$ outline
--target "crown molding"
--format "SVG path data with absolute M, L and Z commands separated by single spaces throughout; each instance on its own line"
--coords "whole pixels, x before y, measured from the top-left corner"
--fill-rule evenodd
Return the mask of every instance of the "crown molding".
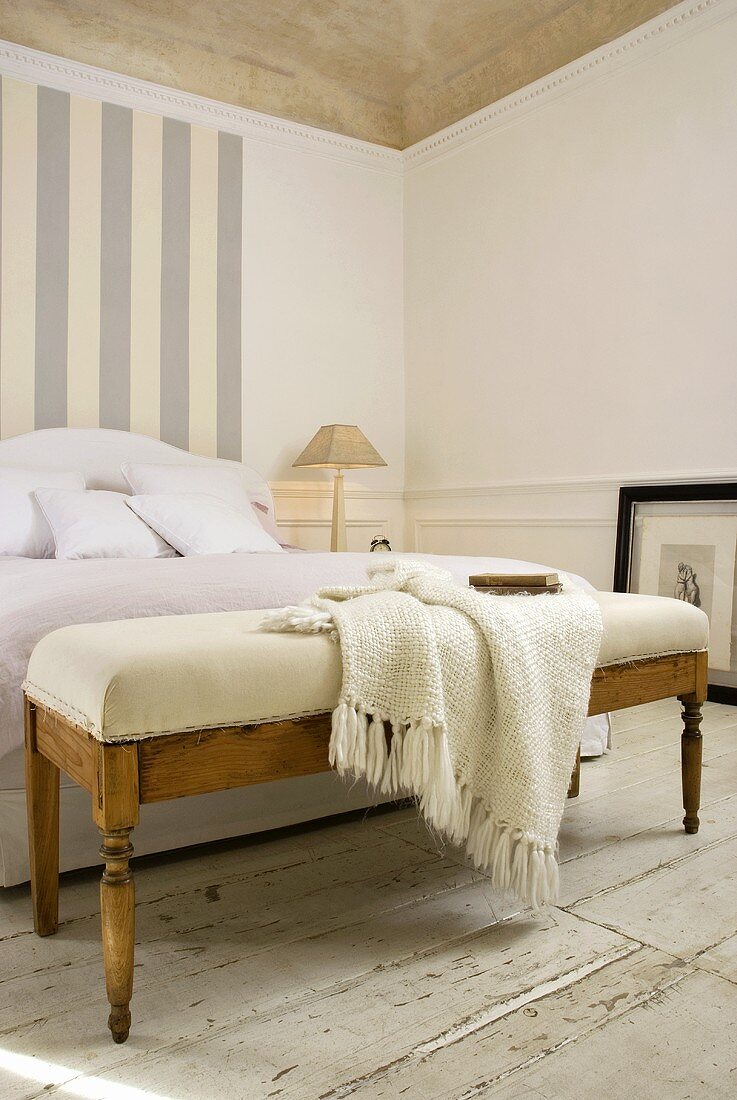
M 684 37 L 737 14 L 737 0 L 687 0 L 623 36 L 402 151 L 188 93 L 0 40 L 0 74 L 120 105 L 234 133 L 245 138 L 321 156 L 397 176 L 448 155 L 516 121 L 554 100 L 664 50 Z
M 502 481 L 483 485 L 405 489 L 404 501 L 451 500 L 513 495 L 545 495 L 553 493 L 576 494 L 598 492 L 616 492 L 624 485 L 647 485 L 737 481 L 737 469 L 664 472 L 647 472 L 614 477 L 609 475 L 541 480 Z
M 398 176 L 403 172 L 402 153 L 397 150 L 196 95 L 70 60 L 0 39 L 0 74 L 67 92 L 165 116 L 193 124 L 208 126 L 247 138 L 353 164 Z
M 516 122 L 551 101 L 573 93 L 582 87 L 658 53 L 687 36 L 737 14 L 737 0 L 685 0 L 679 4 L 628 33 L 580 58 L 404 150 L 402 154 L 406 171 L 426 165 L 480 140 L 497 130 Z

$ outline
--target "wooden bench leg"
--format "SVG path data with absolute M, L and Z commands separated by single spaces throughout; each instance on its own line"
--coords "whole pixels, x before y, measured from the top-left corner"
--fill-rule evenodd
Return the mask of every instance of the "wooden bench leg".
M 698 814 L 700 803 L 702 760 L 702 735 L 700 729 L 702 714 L 700 701 L 693 701 L 691 697 L 682 697 L 683 710 L 682 715 L 684 728 L 681 739 L 681 753 L 683 804 L 685 811 L 683 822 L 686 833 L 693 834 L 697 833 L 700 825 Z
M 133 853 L 130 835 L 139 818 L 139 798 L 138 753 L 136 745 L 116 744 L 99 744 L 97 748 L 96 789 L 93 793 L 93 814 L 102 838 L 100 854 L 105 862 L 100 888 L 103 950 L 107 995 L 111 1008 L 108 1023 L 115 1043 L 124 1043 L 128 1037 L 131 1023 L 130 1005 L 133 985 L 135 914 L 135 892 L 130 860 Z
M 570 781 L 567 797 L 572 798 L 578 797 L 580 792 L 580 774 L 581 762 L 580 745 L 577 751 L 576 760 Z
M 686 833 L 693 834 L 697 833 L 700 825 L 698 814 L 700 803 L 702 763 L 702 735 L 700 729 L 702 714 L 701 709 L 707 695 L 708 669 L 708 652 L 695 653 L 695 690 L 691 693 L 679 696 L 682 707 L 683 730 L 681 740 L 681 756 L 683 804 L 685 811 L 683 822 Z
M 135 894 L 133 876 L 129 861 L 134 849 L 130 841 L 131 828 L 106 831 L 100 829 L 103 839 L 99 854 L 106 861 L 100 887 L 103 953 L 108 1001 L 111 1007 L 108 1023 L 115 1043 L 124 1043 L 128 1037 L 131 1023 L 130 1005 L 133 985 L 135 923 Z
M 26 699 L 25 704 L 25 756 L 26 788 L 30 867 L 34 930 L 40 936 L 52 935 L 58 928 L 59 858 L 59 769 L 36 749 L 36 706 Z

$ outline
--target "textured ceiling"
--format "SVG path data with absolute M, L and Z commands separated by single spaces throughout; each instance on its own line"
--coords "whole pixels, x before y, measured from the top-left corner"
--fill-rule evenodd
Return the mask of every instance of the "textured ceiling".
M 44 51 L 213 98 L 401 149 L 518 89 L 628 31 L 674 5 L 675 0 L 333 0 L 117 0 L 0 0 L 0 37 Z

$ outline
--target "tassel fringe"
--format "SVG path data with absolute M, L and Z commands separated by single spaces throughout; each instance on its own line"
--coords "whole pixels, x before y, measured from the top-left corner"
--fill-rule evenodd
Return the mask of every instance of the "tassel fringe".
M 336 634 L 333 617 L 329 611 L 309 605 L 291 605 L 267 613 L 261 622 L 260 629 L 269 632 L 328 633 L 332 635 Z
M 382 712 L 370 716 L 361 708 L 342 702 L 333 711 L 329 761 L 339 774 L 363 778 L 383 794 L 390 795 L 408 791 L 418 798 L 421 811 L 429 824 L 456 844 L 465 844 L 467 853 L 477 868 L 490 876 L 493 885 L 500 890 L 513 893 L 526 904 L 538 909 L 558 899 L 559 871 L 554 851 L 529 835 L 493 818 L 490 813 L 454 775 L 445 729 L 426 717 L 404 723 L 393 720 Z M 393 735 L 388 749 L 384 723 L 390 723 Z

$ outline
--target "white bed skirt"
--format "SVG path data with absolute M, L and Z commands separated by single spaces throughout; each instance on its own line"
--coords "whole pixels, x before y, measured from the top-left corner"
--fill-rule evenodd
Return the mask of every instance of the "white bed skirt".
M 315 775 L 141 806 L 141 819 L 132 836 L 136 855 L 156 853 L 305 822 L 379 804 L 386 800 L 380 796 L 373 797 L 363 782 L 347 783 L 331 771 Z M 98 852 L 100 838 L 92 820 L 89 794 L 63 776 L 60 794 L 60 867 L 62 871 L 94 866 L 100 863 Z M 25 789 L 0 789 L 0 886 L 7 887 L 27 881 L 29 877 Z M 610 726 L 607 714 L 587 720 L 582 743 L 582 756 L 599 756 L 607 748 Z
M 385 799 L 372 797 L 363 783 L 347 784 L 334 773 L 328 772 L 317 775 L 213 793 L 142 806 L 140 823 L 131 835 L 136 855 L 155 853 L 245 835 L 334 815 L 377 804 Z M 78 786 L 62 786 L 60 793 L 60 867 L 62 871 L 94 866 L 100 863 L 98 852 L 100 836 L 92 821 L 90 795 Z M 25 789 L 0 790 L 0 884 L 6 888 L 29 880 Z

